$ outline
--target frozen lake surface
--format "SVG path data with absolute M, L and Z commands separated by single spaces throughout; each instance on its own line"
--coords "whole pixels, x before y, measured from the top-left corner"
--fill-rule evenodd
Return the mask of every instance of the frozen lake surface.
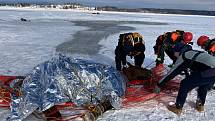
M 161 34 L 168 31 L 172 31 L 178 29 L 192 32 L 194 36 L 194 42 L 193 49 L 200 49 L 196 44 L 197 38 L 203 34 L 207 35 L 214 39 L 215 24 L 214 21 L 215 17 L 203 16 L 170 15 L 155 14 L 135 13 L 100 12 L 102 14 L 91 14 L 91 12 L 75 11 L 71 11 L 25 10 L 15 10 L 1 9 L 0 13 L 0 73 L 3 75 L 26 75 L 36 65 L 50 58 L 57 53 L 66 53 L 73 57 L 89 59 L 98 62 L 108 64 L 114 66 L 114 50 L 117 43 L 119 34 L 125 32 L 138 32 L 143 35 L 146 45 L 146 58 L 143 65 L 146 66 L 155 60 L 155 56 L 153 50 L 156 38 Z M 206 110 L 204 113 L 197 113 L 192 106 L 192 102 L 195 102 L 196 98 L 196 91 L 194 90 L 188 95 L 188 99 L 183 111 L 183 115 L 179 117 L 168 111 L 163 104 L 156 100 L 152 100 L 144 103 L 136 107 L 109 111 L 99 118 L 98 121 L 156 121 L 160 120 L 179 121 L 215 121 L 215 106 L 214 91 L 209 92 L 205 106 Z M 2 120 L 7 116 L 9 111 L 1 109 L 0 113 Z M 20 18 L 25 18 L 31 21 L 29 22 L 24 22 L 20 21 Z M 26 118 L 26 120 L 38 120 L 33 116 Z M 167 57 L 164 63 L 172 63 Z M 174 101 L 175 98 L 166 100 Z

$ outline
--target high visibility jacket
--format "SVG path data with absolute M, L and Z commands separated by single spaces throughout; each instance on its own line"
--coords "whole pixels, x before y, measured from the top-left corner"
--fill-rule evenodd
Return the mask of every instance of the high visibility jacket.
M 214 56 L 215 56 L 215 44 L 213 44 L 208 51 L 208 53 Z
M 154 47 L 155 49 L 157 45 L 157 48 L 159 48 L 159 46 L 164 45 L 170 48 L 171 48 L 177 43 L 181 42 L 183 39 L 183 35 L 184 31 L 178 30 L 171 32 L 166 32 L 165 34 L 161 35 L 157 38 L 156 43 Z M 159 51 L 158 49 L 157 51 Z
M 172 62 L 175 62 L 174 51 L 175 51 L 174 49 L 175 45 L 182 42 L 183 38 L 181 34 L 183 34 L 183 31 L 177 32 L 178 31 L 174 31 L 172 32 L 168 32 L 163 35 L 161 35 L 157 38 L 156 43 L 154 47 L 154 52 L 157 56 L 157 60 L 159 57 L 160 62 L 163 63 L 164 61 L 165 53 L 164 55 L 165 51 L 169 57 L 174 61 Z M 182 49 L 182 47 L 179 47 L 179 49 Z M 182 50 L 176 50 L 180 52 Z M 174 37 L 171 36 L 174 35 Z
M 206 42 L 205 45 L 205 50 L 210 54 L 215 56 L 215 38 L 213 39 L 212 39 Z
M 128 33 L 120 34 L 118 44 L 118 49 L 115 50 L 115 53 L 120 53 L 124 56 L 129 55 L 135 51 L 135 52 L 139 52 L 143 53 L 145 51 L 145 47 L 144 43 L 143 36 L 136 32 L 132 33 Z M 120 51 L 121 52 L 116 52 L 116 51 Z
M 183 71 L 189 68 L 191 70 L 191 74 L 197 72 L 201 73 L 202 75 L 202 77 L 215 77 L 215 57 L 211 55 L 206 52 L 199 51 L 195 50 L 190 50 L 185 52 L 180 55 L 172 69 L 168 72 L 169 73 L 158 82 L 158 86 L 162 86 L 163 85 L 168 81 L 175 77 L 175 76 L 179 74 Z

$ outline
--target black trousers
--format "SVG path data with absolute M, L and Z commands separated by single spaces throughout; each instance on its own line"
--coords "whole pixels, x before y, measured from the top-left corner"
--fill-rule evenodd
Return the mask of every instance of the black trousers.
M 117 46 L 115 50 L 115 59 L 116 69 L 120 71 L 122 69 L 122 65 L 126 65 L 126 56 L 127 56 L 125 52 L 123 51 Z M 145 58 L 145 54 L 143 53 L 140 54 L 134 57 L 135 66 L 141 67 L 143 63 Z
M 174 56 L 174 51 L 172 50 L 165 50 L 165 52 L 170 58 L 173 62 L 173 64 L 176 62 L 177 58 L 178 57 Z M 164 57 L 163 56 L 163 58 L 164 58 Z
M 140 67 L 141 67 L 144 61 L 145 57 L 145 56 L 142 52 L 141 54 L 134 57 L 135 62 L 135 66 Z
M 176 106 L 180 107 L 184 107 L 183 106 L 186 100 L 188 92 L 197 87 L 198 87 L 197 94 L 198 101 L 199 99 L 203 105 L 204 105 L 207 93 L 207 90 L 210 85 L 215 82 L 215 77 L 205 78 L 202 77 L 200 72 L 197 73 L 193 73 L 181 81 L 180 86 L 178 93 L 178 95 L 176 101 Z
M 126 65 L 126 54 L 123 50 L 122 48 L 123 47 L 117 46 L 115 50 L 115 59 L 116 69 L 120 71 L 122 69 L 122 65 Z

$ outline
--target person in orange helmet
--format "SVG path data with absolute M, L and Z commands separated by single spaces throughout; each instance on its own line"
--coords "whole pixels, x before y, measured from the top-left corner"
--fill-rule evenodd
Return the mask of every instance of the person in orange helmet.
M 205 35 L 203 35 L 199 37 L 197 41 L 197 45 L 201 47 L 203 49 L 208 52 L 208 54 L 215 56 L 215 38 L 213 39 L 209 39 L 209 37 Z M 215 91 L 215 87 L 213 82 L 208 88 L 208 90 L 214 89 Z
M 199 37 L 197 41 L 197 45 L 200 46 L 202 47 L 200 48 L 202 48 L 210 54 L 214 56 L 215 56 L 215 38 L 213 39 L 209 39 L 209 37 L 205 35 L 203 35 Z
M 179 54 L 183 49 L 185 47 L 189 47 L 193 48 L 190 46 L 186 46 L 184 45 L 188 45 L 191 41 L 193 37 L 192 33 L 190 32 L 186 32 L 179 30 L 175 30 L 177 31 L 170 32 L 164 33 L 166 34 L 161 35 L 157 38 L 155 46 L 152 48 L 154 48 L 154 52 L 157 56 L 156 63 L 156 65 L 163 64 L 165 55 L 165 53 L 169 56 L 172 61 L 173 59 L 173 65 L 176 62 L 177 58 L 175 54 L 175 52 Z
M 210 85 L 215 82 L 215 57 L 211 55 L 206 52 L 195 50 L 190 50 L 188 49 L 183 52 L 179 55 L 175 64 L 171 69 L 157 84 L 157 88 L 165 87 L 167 82 L 169 81 L 179 74 L 181 74 L 183 70 L 184 71 L 189 70 L 189 76 L 185 76 L 185 78 L 181 80 L 180 85 L 178 92 L 178 94 L 175 102 L 171 102 L 167 107 L 169 111 L 171 111 L 179 116 L 182 112 L 182 110 L 189 92 L 195 88 L 199 88 L 197 90 L 197 97 L 195 107 L 196 110 L 200 112 L 204 111 L 204 106 L 206 99 L 207 94 L 207 90 Z

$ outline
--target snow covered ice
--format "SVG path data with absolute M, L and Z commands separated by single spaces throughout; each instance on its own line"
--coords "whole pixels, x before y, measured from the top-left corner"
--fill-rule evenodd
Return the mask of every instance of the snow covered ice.
M 55 53 L 62 52 L 66 52 L 73 57 L 89 59 L 98 62 L 108 64 L 114 66 L 114 50 L 117 43 L 119 34 L 125 32 L 138 32 L 143 35 L 146 46 L 146 57 L 143 65 L 146 66 L 155 60 L 155 56 L 153 50 L 156 38 L 161 34 L 168 31 L 172 31 L 178 29 L 192 32 L 194 36 L 193 40 L 194 42 L 193 49 L 200 49 L 196 44 L 197 38 L 203 34 L 207 34 L 210 38 L 214 38 L 215 25 L 214 21 L 215 17 L 211 16 L 174 15 L 159 14 L 137 13 L 102 12 L 99 15 L 91 14 L 91 12 L 81 11 L 66 11 L 34 10 L 12 10 L 0 8 L 0 73 L 3 75 L 25 75 L 36 65 L 51 58 Z M 151 100 L 140 104 L 132 108 L 125 108 L 118 110 L 112 110 L 108 111 L 99 118 L 98 121 L 156 121 L 160 120 L 179 121 L 215 121 L 215 96 L 214 91 L 209 91 L 206 101 L 205 108 L 206 112 L 200 113 L 194 110 L 193 103 L 196 99 L 196 91 L 194 90 L 189 94 L 183 110 L 183 114 L 179 117 L 168 111 L 165 105 L 156 100 Z M 0 120 L 6 118 L 10 110 L 0 109 Z M 38 120 L 32 115 L 26 119 L 27 121 Z M 29 22 L 21 22 L 19 19 L 23 17 L 31 21 Z M 175 101 L 175 97 L 169 97 L 163 100 Z M 83 39 L 87 36 L 93 36 L 95 39 Z M 171 63 L 168 57 L 164 60 L 167 64 Z M 72 44 L 73 49 L 69 48 L 68 44 Z

